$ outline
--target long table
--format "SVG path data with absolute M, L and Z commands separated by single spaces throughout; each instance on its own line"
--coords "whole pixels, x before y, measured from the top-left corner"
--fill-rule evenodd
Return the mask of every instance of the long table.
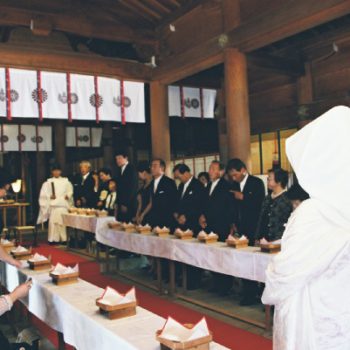
M 137 349 L 150 350 L 160 349 L 159 344 L 155 339 L 155 332 L 164 325 L 165 319 L 141 307 L 137 307 L 137 315 L 117 320 L 110 320 L 99 313 L 95 303 L 96 298 L 101 296 L 103 289 L 80 279 L 78 283 L 62 286 L 57 286 L 53 284 L 47 271 L 33 271 L 26 268 L 19 270 L 8 264 L 0 262 L 0 274 L 1 284 L 10 291 L 31 277 L 34 282 L 29 295 L 23 302 L 29 311 L 56 331 L 62 334 L 65 342 L 73 346 L 78 350 L 107 350 L 114 349 L 133 350 Z M 212 350 L 221 350 L 228 349 L 214 342 L 210 345 Z

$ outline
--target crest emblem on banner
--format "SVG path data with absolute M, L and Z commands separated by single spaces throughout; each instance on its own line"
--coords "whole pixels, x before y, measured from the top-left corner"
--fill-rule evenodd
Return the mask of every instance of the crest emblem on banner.
M 38 103 L 39 101 L 39 89 L 34 89 L 32 92 L 32 99 L 36 102 Z M 42 103 L 46 101 L 48 97 L 47 91 L 41 88 L 40 90 L 41 96 L 41 101 Z
M 31 138 L 31 141 L 34 143 L 42 143 L 43 141 L 43 137 L 41 136 L 35 136 Z
M 10 91 L 10 101 L 12 102 L 16 102 L 19 98 L 19 94 L 16 90 L 12 89 Z M 4 89 L 0 89 L 0 101 L 3 102 L 6 100 L 6 95 Z
M 131 102 L 132 103 L 130 98 L 126 96 L 124 96 L 124 107 L 127 108 L 131 106 Z M 113 98 L 113 104 L 114 104 L 119 107 L 121 107 L 121 98 L 119 95 L 116 99 L 116 97 Z
M 26 136 L 23 134 L 19 134 L 17 137 L 17 141 L 21 143 L 24 143 L 26 139 Z
M 185 99 L 184 100 L 184 104 L 187 108 L 191 109 L 190 108 L 196 109 L 200 107 L 199 106 L 200 104 L 198 99 L 194 98 L 194 99 L 187 98 Z
M 68 97 L 66 93 L 65 92 L 58 94 L 58 99 L 60 102 L 65 104 L 68 103 Z M 75 104 L 78 103 L 79 99 L 77 94 L 75 93 L 70 93 L 70 100 L 71 104 Z
M 85 135 L 82 135 L 78 136 L 78 141 L 81 142 L 88 142 L 90 140 L 89 136 Z
M 9 141 L 9 137 L 6 135 L 2 135 L 0 138 L 0 142 L 3 143 L 5 143 Z
M 89 99 L 90 104 L 94 107 L 100 107 L 103 103 L 103 97 L 101 95 L 97 94 L 92 94 Z

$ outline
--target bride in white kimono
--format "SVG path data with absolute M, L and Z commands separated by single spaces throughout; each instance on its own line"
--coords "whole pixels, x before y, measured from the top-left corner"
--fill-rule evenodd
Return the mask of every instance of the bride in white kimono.
M 63 224 L 62 214 L 67 213 L 72 203 L 73 191 L 73 186 L 67 178 L 61 176 L 61 169 L 57 166 L 52 167 L 52 177 L 43 183 L 40 193 L 39 200 L 40 210 L 37 222 L 39 224 L 49 220 L 48 235 L 48 242 L 66 242 L 67 240 L 66 228 Z
M 350 108 L 338 105 L 299 131 L 287 140 L 287 155 L 301 185 L 310 195 L 310 199 L 303 202 L 291 216 L 282 239 L 282 250 L 267 268 L 266 285 L 262 298 L 264 304 L 275 305 L 273 346 L 275 350 L 350 350 L 350 168 Z

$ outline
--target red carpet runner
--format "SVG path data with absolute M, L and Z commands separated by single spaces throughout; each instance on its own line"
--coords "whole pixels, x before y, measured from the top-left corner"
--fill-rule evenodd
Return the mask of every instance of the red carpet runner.
M 101 274 L 99 264 L 88 260 L 57 248 L 45 245 L 41 245 L 36 251 L 46 256 L 51 255 L 54 264 L 59 262 L 65 265 L 72 265 L 79 263 L 80 274 L 81 278 L 104 289 L 108 285 L 116 289 L 121 292 L 125 292 L 129 290 L 130 286 L 108 277 Z M 215 341 L 233 350 L 272 350 L 272 342 L 265 338 L 243 330 L 211 317 L 206 316 L 210 330 L 213 331 Z M 169 315 L 173 316 L 181 322 L 192 323 L 197 322 L 204 316 L 196 311 L 139 289 L 136 290 L 137 295 L 140 306 L 165 318 Z M 45 336 L 57 346 L 56 337 L 56 333 L 52 331 L 45 325 L 37 319 L 33 319 L 36 326 L 42 331 Z

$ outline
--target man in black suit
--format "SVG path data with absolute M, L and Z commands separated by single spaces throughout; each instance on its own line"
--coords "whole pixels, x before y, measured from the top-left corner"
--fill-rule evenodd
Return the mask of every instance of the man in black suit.
M 213 232 L 219 235 L 220 241 L 225 241 L 236 221 L 237 212 L 236 209 L 235 201 L 230 192 L 230 184 L 223 178 L 225 167 L 218 161 L 213 161 L 210 166 L 209 171 L 209 175 L 211 181 L 207 188 L 206 199 L 204 206 L 203 214 L 200 216 L 199 221 L 201 228 L 207 232 Z M 214 273 L 213 288 L 210 290 L 216 292 L 223 296 L 228 294 L 232 286 L 232 277 L 230 276 Z
M 218 161 L 213 161 L 210 166 L 209 170 L 210 182 L 206 189 L 206 197 L 202 214 L 199 219 L 199 223 L 202 229 L 206 231 L 212 231 L 218 234 L 220 241 L 225 241 L 231 230 L 232 225 L 236 222 L 237 213 L 235 201 L 230 192 L 230 185 L 223 177 L 225 169 L 223 165 Z
M 178 227 L 184 230 L 189 229 L 197 233 L 199 229 L 198 222 L 199 216 L 201 215 L 203 203 L 205 199 L 205 188 L 191 173 L 189 167 L 185 164 L 177 164 L 173 170 L 174 178 L 180 180 L 180 184 L 178 187 L 178 200 L 174 218 L 175 216 L 177 227 Z
M 152 206 L 149 214 L 152 227 L 153 226 L 168 227 L 172 229 L 174 226 L 175 221 L 174 218 L 174 214 L 176 206 L 177 198 L 177 190 L 175 182 L 171 179 L 165 175 L 165 171 L 166 163 L 161 159 L 153 159 L 151 163 L 151 171 L 153 179 L 150 185 L 151 187 L 151 192 Z
M 177 227 L 183 230 L 191 229 L 196 234 L 199 230 L 198 219 L 202 212 L 202 208 L 205 197 L 205 188 L 191 173 L 189 167 L 185 164 L 177 164 L 173 170 L 174 178 L 180 180 L 180 184 L 178 188 L 178 200 L 176 210 L 174 215 Z M 196 289 L 200 286 L 201 276 L 201 270 L 192 266 L 187 266 L 187 288 L 190 290 Z
M 134 216 L 136 208 L 136 202 L 138 186 L 138 175 L 136 170 L 133 165 L 129 163 L 127 155 L 125 151 L 120 151 L 115 154 L 116 163 L 118 167 L 116 179 L 117 181 L 117 192 L 118 214 L 118 220 L 124 222 L 130 222 Z
M 239 159 L 231 159 L 228 163 L 227 168 L 227 172 L 230 178 L 233 182 L 232 193 L 238 204 L 238 215 L 237 226 L 238 234 L 246 236 L 249 240 L 249 245 L 254 246 L 255 242 L 255 234 L 260 213 L 263 201 L 265 197 L 265 188 L 262 180 L 249 174 L 245 165 L 244 162 Z M 242 305 L 250 305 L 256 303 L 256 298 L 258 286 L 256 282 L 247 280 L 242 280 L 243 290 L 243 297 L 240 303 Z
M 80 173 L 81 174 L 77 175 L 73 181 L 74 191 L 74 199 L 76 207 L 80 207 L 93 208 L 96 206 L 97 198 L 97 194 L 98 186 L 93 176 L 91 169 L 91 163 L 87 161 L 82 161 L 79 165 Z

